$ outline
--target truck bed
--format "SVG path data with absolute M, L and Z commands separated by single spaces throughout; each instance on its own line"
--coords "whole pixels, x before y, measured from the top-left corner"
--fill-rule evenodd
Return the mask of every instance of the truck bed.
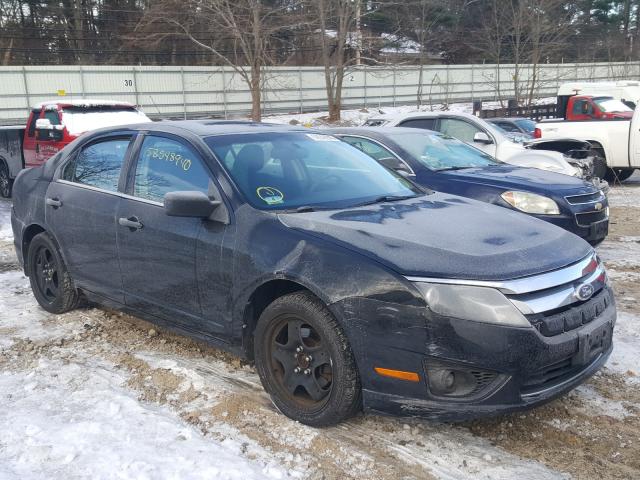
M 25 130 L 25 126 L 0 126 L 0 160 L 8 166 L 10 178 L 15 178 L 20 170 L 24 168 L 24 159 L 22 145 Z

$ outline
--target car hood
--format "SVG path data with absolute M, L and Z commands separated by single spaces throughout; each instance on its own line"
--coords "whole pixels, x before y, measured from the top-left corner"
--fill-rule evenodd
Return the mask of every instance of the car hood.
M 519 190 L 530 191 L 549 196 L 593 193 L 597 191 L 593 185 L 578 178 L 534 168 L 526 168 L 506 164 L 492 167 L 481 167 L 450 171 L 439 172 L 440 175 L 444 175 L 448 180 L 492 187 L 503 190 Z
M 562 153 L 554 151 L 538 150 L 532 150 L 525 148 L 522 144 L 518 144 L 510 141 L 506 141 L 499 144 L 496 152 L 495 157 L 504 162 L 522 167 L 535 168 L 572 176 L 579 174 L 579 171 L 567 162 Z
M 593 250 L 587 243 L 565 230 L 526 215 L 474 200 L 441 193 L 427 195 L 402 201 L 382 203 L 339 210 L 278 214 L 280 221 L 288 227 L 320 237 L 367 256 L 403 275 L 478 280 L 505 280 L 537 274 L 561 268 L 582 259 Z

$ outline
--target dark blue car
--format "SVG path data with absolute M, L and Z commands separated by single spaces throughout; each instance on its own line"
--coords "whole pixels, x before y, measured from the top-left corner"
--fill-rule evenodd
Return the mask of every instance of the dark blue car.
M 581 237 L 594 245 L 603 241 L 608 233 L 608 203 L 605 194 L 592 184 L 577 178 L 537 169 L 519 167 L 501 162 L 479 150 L 453 138 L 437 132 L 396 127 L 390 128 L 379 127 L 375 128 L 349 128 L 331 129 L 330 132 L 358 148 L 388 167 L 410 177 L 419 184 L 439 191 L 463 196 L 521 211 L 561 227 Z
M 610 354 L 617 307 L 603 265 L 591 246 L 560 228 L 493 205 L 445 193 L 424 190 L 336 137 L 304 128 L 236 122 L 188 121 L 141 124 L 103 129 L 83 135 L 40 167 L 22 170 L 15 181 L 12 223 L 16 251 L 40 307 L 57 315 L 82 305 L 82 299 L 118 309 L 201 339 L 253 361 L 263 384 L 279 411 L 300 422 L 319 427 L 337 423 L 361 409 L 441 419 L 459 420 L 525 408 L 547 401 L 577 386 L 604 365 Z

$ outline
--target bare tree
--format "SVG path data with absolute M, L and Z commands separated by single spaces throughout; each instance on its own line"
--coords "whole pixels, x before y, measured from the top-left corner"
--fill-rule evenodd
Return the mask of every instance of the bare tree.
M 354 42 L 359 41 L 358 35 L 354 33 L 361 11 L 360 0 L 310 0 L 308 4 L 308 14 L 317 19 L 317 23 L 311 24 L 313 31 L 317 34 L 321 52 L 329 114 L 329 121 L 334 122 L 340 120 L 342 101 L 343 84 L 346 71 L 349 66 L 361 61 L 360 57 L 348 57 L 348 50 L 355 46 Z
M 540 65 L 564 47 L 569 33 L 566 27 L 574 13 L 563 0 L 510 0 L 505 2 L 500 0 L 492 0 L 492 6 L 488 8 L 483 27 L 475 40 L 475 46 L 496 65 L 497 74 L 493 84 L 498 97 L 503 100 L 500 78 L 501 65 L 507 63 L 512 65 L 510 72 L 514 99 L 520 104 L 531 105 L 543 81 L 540 74 Z
M 149 33 L 159 39 L 165 38 L 169 35 L 183 35 L 196 45 L 211 54 L 217 63 L 229 66 L 239 75 L 249 88 L 252 101 L 251 118 L 256 121 L 260 121 L 262 116 L 261 93 L 264 82 L 264 67 L 272 63 L 272 53 L 275 48 L 274 40 L 279 32 L 297 27 L 299 22 L 291 23 L 292 18 L 296 13 L 297 0 L 268 1 L 264 0 L 188 0 L 184 1 L 164 0 L 154 4 L 138 27 L 138 31 L 144 31 L 146 26 L 161 23 L 175 27 L 173 32 Z

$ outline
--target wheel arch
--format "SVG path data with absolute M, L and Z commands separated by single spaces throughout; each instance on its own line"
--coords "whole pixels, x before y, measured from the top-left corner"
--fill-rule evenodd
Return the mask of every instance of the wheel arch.
M 52 236 L 41 224 L 34 223 L 25 228 L 22 234 L 21 245 L 23 261 L 23 267 L 25 275 L 29 277 L 28 256 L 28 252 L 32 241 L 35 236 L 41 233 L 48 233 L 60 251 L 57 240 Z
M 267 306 L 277 299 L 283 296 L 294 292 L 305 291 L 310 293 L 320 300 L 323 304 L 327 305 L 326 300 L 305 283 L 293 278 L 278 277 L 270 279 L 265 281 L 253 289 L 246 302 L 242 311 L 242 348 L 247 358 L 253 361 L 254 357 L 254 334 L 258 319 Z

